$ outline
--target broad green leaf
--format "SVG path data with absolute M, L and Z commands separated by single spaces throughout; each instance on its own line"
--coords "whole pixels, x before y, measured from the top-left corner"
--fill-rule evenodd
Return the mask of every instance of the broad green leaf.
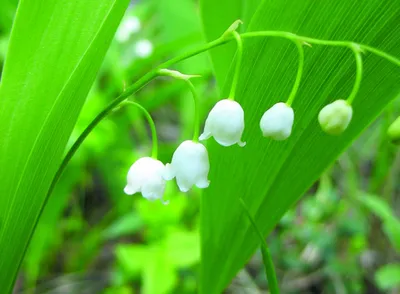
M 244 39 L 244 58 L 236 98 L 244 108 L 246 127 L 243 138 L 248 144 L 244 147 L 221 147 L 212 140 L 208 143 L 211 164 L 210 177 L 211 185 L 203 194 L 201 212 L 202 246 L 201 293 L 220 293 L 250 257 L 260 242 L 249 225 L 237 199 L 242 196 L 263 234 L 268 234 L 282 216 L 318 178 L 321 174 L 337 157 L 379 114 L 388 103 L 399 95 L 400 87 L 400 69 L 386 60 L 369 53 L 364 55 L 364 74 L 361 88 L 353 104 L 354 114 L 351 124 L 343 135 L 335 137 L 324 134 L 318 125 L 317 114 L 322 107 L 336 99 L 346 98 L 352 88 L 355 75 L 354 57 L 349 49 L 334 48 L 318 45 L 305 49 L 305 70 L 298 95 L 293 104 L 295 119 L 292 136 L 287 140 L 279 142 L 262 137 L 258 122 L 265 111 L 277 102 L 286 100 L 292 87 L 297 69 L 298 53 L 292 42 L 276 38 Z M 376 47 L 400 58 L 400 2 L 372 0 L 362 4 L 345 0 L 336 1 L 290 0 L 275 1 L 264 1 L 254 15 L 248 30 L 283 30 L 311 37 L 334 40 L 351 40 Z
M 389 264 L 380 268 L 375 274 L 375 278 L 376 282 L 381 289 L 384 290 L 388 290 L 392 289 L 396 287 L 400 287 L 400 264 Z
M 220 36 L 235 20 L 240 19 L 244 22 L 238 31 L 243 31 L 248 25 L 261 0 L 201 0 L 200 2 L 202 19 L 205 36 L 208 41 L 214 40 Z M 220 48 L 211 49 L 210 53 L 218 86 L 221 90 L 224 85 L 236 49 L 233 43 Z
M 9 293 L 30 238 L 43 205 L 47 191 L 60 162 L 68 139 L 84 101 L 101 63 L 118 24 L 128 4 L 129 0 L 79 1 L 75 0 L 65 1 L 44 0 L 40 1 L 21 0 L 19 4 L 12 32 L 0 87 L 0 211 L 0 246 L 1 250 L 0 263 L 0 287 L 3 293 Z

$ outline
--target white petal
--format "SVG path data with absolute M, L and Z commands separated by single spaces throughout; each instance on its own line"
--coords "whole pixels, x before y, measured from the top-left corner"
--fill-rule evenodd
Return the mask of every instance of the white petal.
M 279 102 L 274 105 L 264 113 L 260 121 L 260 127 L 264 137 L 270 137 L 276 140 L 285 140 L 290 136 L 292 129 L 294 118 L 294 113 L 292 108 L 285 103 Z
M 171 166 L 175 174 L 177 183 L 181 191 L 186 192 L 202 178 L 201 185 L 205 186 L 205 182 L 208 182 L 207 178 L 209 170 L 209 162 L 207 149 L 201 143 L 197 143 L 188 140 L 180 144 L 174 153 L 172 159 Z
M 203 189 L 208 187 L 210 183 L 210 182 L 206 177 L 205 179 L 203 178 L 199 180 L 198 180 L 196 184 L 195 185 L 199 188 Z
M 212 135 L 216 141 L 223 146 L 230 146 L 235 144 L 240 143 L 239 145 L 243 145 L 241 141 L 241 137 L 243 133 L 244 129 L 244 112 L 240 104 L 235 101 L 227 99 L 218 101 L 210 112 L 206 120 L 204 133 L 200 136 L 201 140 L 207 139 Z
M 188 182 L 186 178 L 178 177 L 177 176 L 176 181 L 178 186 L 181 192 L 186 192 L 190 190 L 193 184 Z
M 211 133 L 209 132 L 205 132 L 205 131 L 199 136 L 199 140 L 202 141 L 209 139 L 211 137 Z
M 166 180 L 171 180 L 175 177 L 175 173 L 171 164 L 167 163 L 163 172 L 162 177 Z
M 155 159 L 149 157 L 141 158 L 134 163 L 129 170 L 127 178 L 127 184 L 124 190 L 129 195 L 133 194 L 137 192 L 142 192 L 143 197 L 151 200 L 158 199 L 162 199 L 165 189 L 165 180 L 161 177 L 165 169 L 164 165 L 159 161 Z
M 128 195 L 132 195 L 136 193 L 140 190 L 140 187 L 136 188 L 135 188 L 130 185 L 126 185 L 124 189 L 124 192 Z

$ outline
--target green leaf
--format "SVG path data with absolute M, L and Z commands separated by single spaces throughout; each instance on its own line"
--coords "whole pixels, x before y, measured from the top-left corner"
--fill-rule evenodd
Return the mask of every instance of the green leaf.
M 123 236 L 131 235 L 139 231 L 143 227 L 143 223 L 142 219 L 139 214 L 132 212 L 129 213 L 124 215 L 119 218 L 108 227 L 104 230 L 102 234 L 104 239 L 108 240 L 115 239 L 119 238 Z
M 0 149 L 0 246 L 1 250 L 0 265 L 2 272 L 0 276 L 0 287 L 3 293 L 9 293 L 30 238 L 44 203 L 47 191 L 60 162 L 69 136 L 109 45 L 118 24 L 128 4 L 129 0 L 80 1 L 76 0 L 66 1 L 45 0 L 41 1 L 26 1 L 20 1 L 11 36 L 0 88 L 0 132 L 1 136 Z
M 149 252 L 148 259 L 144 267 L 143 278 L 143 285 L 142 292 L 145 294 L 156 294 L 173 293 L 173 289 L 177 283 L 178 279 L 177 273 L 172 262 L 168 258 L 166 252 L 162 246 L 149 247 Z
M 116 246 L 115 254 L 116 252 L 116 258 L 118 263 L 123 269 L 126 275 L 130 278 L 134 277 L 140 274 L 148 261 L 153 257 L 150 254 L 150 250 L 148 247 L 140 245 L 123 245 Z
M 396 217 L 394 213 L 391 209 L 388 203 L 387 203 L 382 199 L 377 196 L 364 193 L 362 193 L 356 197 L 360 202 L 374 214 L 382 220 L 383 224 L 383 231 L 385 232 L 392 244 L 395 249 L 400 252 L 400 220 Z
M 380 289 L 385 290 L 389 290 L 396 287 L 400 287 L 400 264 L 389 264 L 379 268 L 379 269 L 375 274 L 375 280 Z
M 263 1 L 259 0 L 200 0 L 201 9 L 201 13 L 205 35 L 208 41 L 214 40 L 220 36 L 235 20 L 240 19 L 244 22 L 243 25 L 239 26 L 238 31 L 243 31 L 249 24 L 252 17 L 258 6 Z M 217 83 L 220 89 L 224 86 L 229 69 L 236 49 L 234 43 L 232 43 L 220 48 L 211 49 L 210 53 L 216 77 Z
M 355 75 L 355 64 L 352 52 L 348 49 L 315 45 L 311 48 L 305 48 L 305 68 L 298 95 L 293 104 L 295 119 L 292 136 L 287 140 L 279 142 L 262 137 L 259 127 L 259 121 L 263 113 L 274 104 L 287 99 L 295 78 L 298 60 L 298 53 L 294 44 L 289 41 L 276 38 L 244 39 L 244 57 L 237 92 L 237 99 L 244 108 L 246 129 L 243 138 L 247 143 L 246 147 L 221 147 L 212 140 L 208 143 L 211 164 L 210 177 L 211 185 L 203 194 L 201 211 L 202 247 L 201 289 L 202 293 L 220 293 L 250 257 L 259 243 L 257 236 L 249 225 L 237 199 L 242 196 L 262 233 L 269 233 L 283 215 L 304 193 L 340 154 L 379 114 L 388 103 L 398 96 L 400 88 L 399 68 L 387 61 L 370 53 L 364 54 L 364 75 L 360 91 L 354 102 L 354 115 L 349 127 L 340 137 L 329 136 L 322 132 L 317 121 L 318 112 L 325 105 L 337 99 L 344 98 L 351 92 Z M 283 30 L 311 37 L 334 40 L 351 40 L 376 47 L 398 57 L 400 56 L 400 25 L 397 19 L 400 9 L 398 3 L 373 0 L 361 4 L 345 0 L 326 2 L 307 0 L 303 1 L 284 0 L 280 1 L 264 1 L 254 16 L 247 31 L 266 30 Z
M 165 241 L 165 246 L 166 254 L 171 262 L 174 266 L 182 268 L 191 266 L 196 263 L 200 261 L 200 243 L 199 236 L 198 232 L 182 231 L 176 231 L 170 233 L 167 237 Z

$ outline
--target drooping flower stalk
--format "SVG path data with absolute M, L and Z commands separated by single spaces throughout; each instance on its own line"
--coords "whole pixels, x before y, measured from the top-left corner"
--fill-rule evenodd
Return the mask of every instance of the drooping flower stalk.
M 351 105 L 355 98 L 359 90 L 361 83 L 363 71 L 363 63 L 361 53 L 361 49 L 359 45 L 351 42 L 348 46 L 354 54 L 356 66 L 356 74 L 354 84 L 352 90 L 350 94 L 346 100 L 339 99 L 325 106 L 320 112 L 318 116 L 318 120 L 321 127 L 323 131 L 331 135 L 339 135 L 343 133 L 347 128 L 351 121 L 353 114 L 353 110 Z
M 237 31 L 233 31 L 231 32 L 236 42 L 237 46 L 237 48 L 235 56 L 235 69 L 231 86 L 230 92 L 228 98 L 228 99 L 233 100 L 235 100 L 236 91 L 240 73 L 243 56 L 243 42 L 241 38 L 239 33 Z
M 194 102 L 194 121 L 193 140 L 194 142 L 198 142 L 199 138 L 200 122 L 200 112 L 199 97 L 195 88 L 193 84 L 190 80 L 191 78 L 200 77 L 200 75 L 194 75 L 182 74 L 181 72 L 173 70 L 167 69 L 161 69 L 158 71 L 160 75 L 165 76 L 171 77 L 176 79 L 183 80 L 188 86 L 191 92 Z
M 124 189 L 124 192 L 129 195 L 132 195 L 138 192 L 141 192 L 143 197 L 149 200 L 155 200 L 160 199 L 164 204 L 168 204 L 168 201 L 164 201 L 163 197 L 165 190 L 166 182 L 163 176 L 165 171 L 165 167 L 163 163 L 157 159 L 158 155 L 158 141 L 156 129 L 153 119 L 147 110 L 139 104 L 135 102 L 127 100 L 122 105 L 131 105 L 135 106 L 141 110 L 145 116 L 149 124 L 152 135 L 152 157 L 144 157 L 140 158 L 133 163 L 130 168 L 127 175 L 127 184 Z
M 240 22 L 235 22 L 225 34 L 225 35 L 232 34 L 236 41 L 237 45 L 237 50 L 235 58 L 236 63 L 230 93 L 228 98 L 218 101 L 209 113 L 205 123 L 205 127 L 203 132 L 200 136 L 200 140 L 206 140 L 213 136 L 218 143 L 223 146 L 229 146 L 237 144 L 241 147 L 243 147 L 247 144 L 241 140 L 245 125 L 244 120 L 244 112 L 242 107 L 239 103 L 235 101 L 236 90 L 239 78 L 243 52 L 243 44 L 240 35 L 235 30 Z
M 152 158 L 157 159 L 158 157 L 158 140 L 157 133 L 154 121 L 149 113 L 144 107 L 137 103 L 129 100 L 127 100 L 123 103 L 127 105 L 131 105 L 135 106 L 141 110 L 145 116 L 147 120 L 151 130 L 152 140 Z
M 298 67 L 296 77 L 293 87 L 286 102 L 287 103 L 279 102 L 275 104 L 264 113 L 260 121 L 260 128 L 264 137 L 269 137 L 275 140 L 285 140 L 291 135 L 294 119 L 294 112 L 291 106 L 295 98 L 298 91 L 302 76 L 303 72 L 304 64 L 304 53 L 303 44 L 305 43 L 298 40 L 293 40 L 298 50 Z
M 351 105 L 355 98 L 360 88 L 363 72 L 363 64 L 361 51 L 360 46 L 354 43 L 350 46 L 350 48 L 354 54 L 356 65 L 356 75 L 354 84 L 351 92 L 347 99 L 347 103 Z

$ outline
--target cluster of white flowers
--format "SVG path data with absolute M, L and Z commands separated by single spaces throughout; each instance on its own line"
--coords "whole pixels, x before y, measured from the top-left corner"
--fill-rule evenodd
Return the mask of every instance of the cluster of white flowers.
M 160 161 L 154 158 L 146 157 L 138 159 L 130 168 L 127 177 L 127 184 L 124 190 L 126 194 L 131 195 L 138 192 L 142 193 L 143 197 L 149 200 L 163 199 L 165 189 L 166 181 L 176 178 L 177 185 L 182 192 L 188 192 L 194 185 L 200 188 L 207 188 L 209 185 L 208 175 L 210 166 L 207 150 L 203 144 L 188 140 L 180 144 L 174 153 L 170 164 L 165 165 Z M 163 203 L 168 203 L 164 201 Z
M 206 189 L 209 185 L 208 175 L 210 166 L 207 150 L 203 144 L 188 140 L 181 143 L 174 153 L 170 164 L 164 165 L 161 161 L 147 157 L 141 158 L 132 165 L 128 173 L 127 179 L 128 183 L 124 191 L 130 195 L 140 191 L 144 197 L 150 200 L 163 199 L 166 181 L 175 179 L 179 188 L 182 192 L 187 192 L 194 186 Z M 234 100 L 224 99 L 218 102 L 209 113 L 205 123 L 204 132 L 200 135 L 199 140 L 205 140 L 212 137 L 222 146 L 230 146 L 237 144 L 242 147 L 246 144 L 241 138 L 245 127 L 244 112 L 240 104 Z M 279 101 L 264 113 L 260 121 L 260 126 L 263 136 L 278 140 L 285 140 L 291 135 L 294 118 L 294 110 L 287 104 Z M 321 109 L 318 118 L 322 130 L 329 134 L 337 135 L 342 133 L 349 125 L 352 115 L 352 109 L 349 103 L 344 100 L 337 100 Z

